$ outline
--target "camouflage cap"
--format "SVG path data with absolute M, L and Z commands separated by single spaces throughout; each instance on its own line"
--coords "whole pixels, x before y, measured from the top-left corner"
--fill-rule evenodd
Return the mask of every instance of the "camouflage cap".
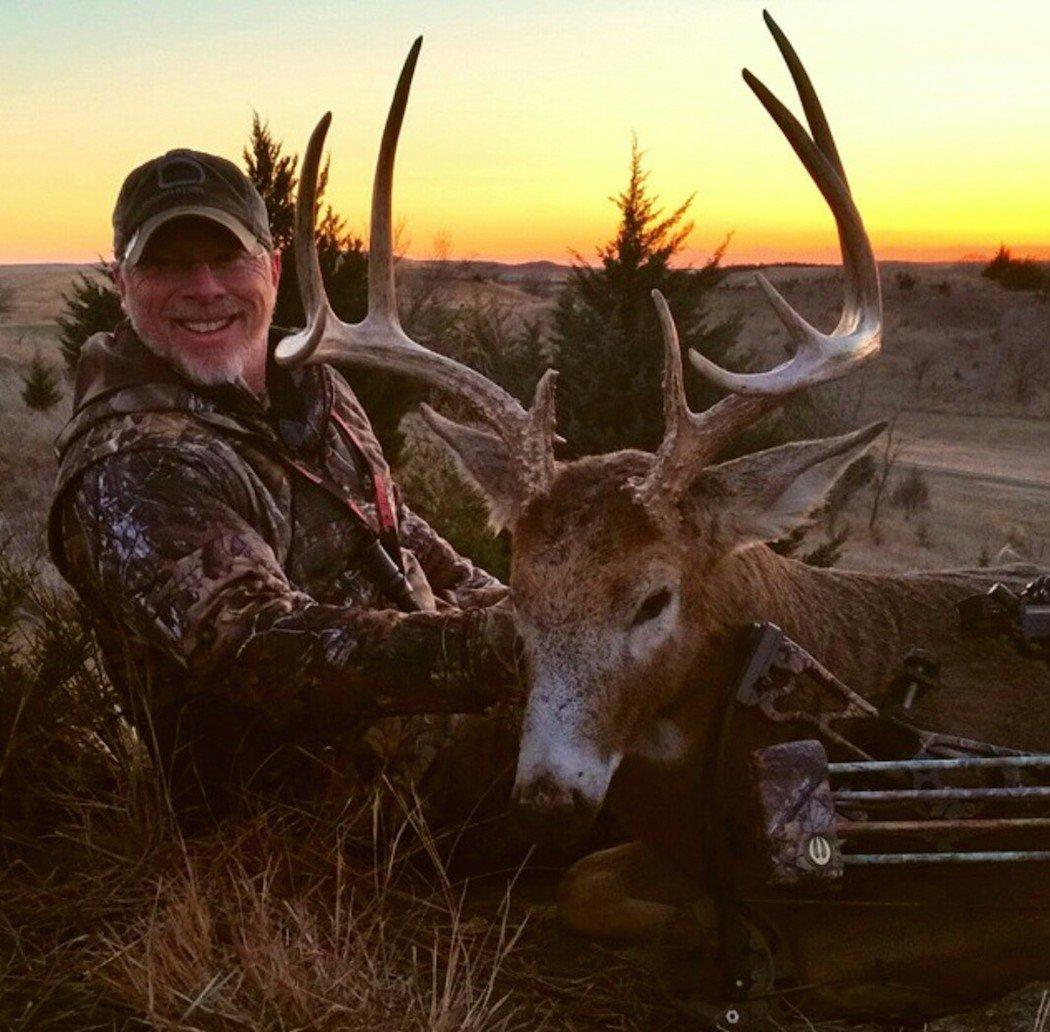
M 138 261 L 149 238 L 158 227 L 174 218 L 188 216 L 209 218 L 231 231 L 248 250 L 256 250 L 260 244 L 270 250 L 273 246 L 265 204 L 257 189 L 238 167 L 224 158 L 188 149 L 176 149 L 149 161 L 133 170 L 124 181 L 113 213 L 114 253 L 117 260 L 133 265 Z

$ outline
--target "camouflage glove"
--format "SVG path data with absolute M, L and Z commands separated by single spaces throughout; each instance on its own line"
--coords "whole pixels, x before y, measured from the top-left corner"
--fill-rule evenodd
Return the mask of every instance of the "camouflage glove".
M 515 626 L 512 607 L 506 601 L 484 608 L 465 610 L 463 614 L 466 626 L 465 643 L 466 658 L 465 670 L 482 706 L 503 702 L 520 703 L 524 701 L 526 683 L 524 656 L 521 642 Z
M 360 632 L 352 643 L 367 684 L 374 694 L 377 716 L 402 716 L 420 713 L 476 713 L 500 701 L 522 701 L 524 694 L 524 667 L 510 606 L 502 605 L 482 608 L 439 612 L 368 614 L 381 622 L 384 615 L 393 621 L 382 634 L 365 649 Z M 337 655 L 335 665 L 344 666 Z

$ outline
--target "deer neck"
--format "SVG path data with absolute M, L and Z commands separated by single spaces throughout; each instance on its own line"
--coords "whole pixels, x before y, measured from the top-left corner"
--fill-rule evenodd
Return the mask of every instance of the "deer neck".
M 858 692 L 875 702 L 900 668 L 905 654 L 916 646 L 934 650 L 954 637 L 954 604 L 976 588 L 978 581 L 950 575 L 896 576 L 814 568 L 778 555 L 765 546 L 754 546 L 727 558 L 705 579 L 706 626 L 719 628 L 707 643 L 706 652 L 724 647 L 726 635 L 743 624 L 762 621 L 774 622 Z M 710 670 L 712 656 L 702 655 L 699 663 Z

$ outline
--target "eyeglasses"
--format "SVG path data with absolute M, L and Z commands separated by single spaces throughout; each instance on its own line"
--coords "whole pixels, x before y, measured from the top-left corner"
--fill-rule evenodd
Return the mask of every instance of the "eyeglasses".
M 130 270 L 135 274 L 150 280 L 184 281 L 191 278 L 197 268 L 201 266 L 207 267 L 214 278 L 225 281 L 232 281 L 258 269 L 258 259 L 265 255 L 265 251 L 260 250 L 252 253 L 243 252 L 231 255 L 220 255 L 211 259 L 188 261 L 164 258 L 143 258 Z

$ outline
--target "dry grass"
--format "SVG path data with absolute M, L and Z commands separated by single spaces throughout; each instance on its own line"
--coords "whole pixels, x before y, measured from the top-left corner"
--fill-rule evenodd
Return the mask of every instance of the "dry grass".
M 56 470 L 51 443 L 69 416 L 69 386 L 63 382 L 61 389 L 68 396 L 47 414 L 26 408 L 20 396 L 22 386 L 20 369 L 0 366 L 0 540 L 24 558 L 34 558 L 44 553 L 43 515 L 47 510 Z
M 386 785 L 339 813 L 271 810 L 191 841 L 182 840 L 156 808 L 138 812 L 96 800 L 66 798 L 68 817 L 31 844 L 5 834 L 10 866 L 0 885 L 0 1028 L 21 1029 L 159 1028 L 175 1030 L 291 1029 L 494 1030 L 682 1027 L 672 1006 L 655 998 L 636 965 L 615 952 L 563 940 L 553 927 L 512 896 L 515 878 L 503 875 L 478 882 L 452 880 L 444 855 L 447 841 L 430 833 L 414 800 Z
M 31 866 L 15 865 L 2 887 L 9 957 L 0 979 L 0 1022 L 6 1028 L 89 1028 L 88 1007 L 108 1026 L 118 1019 L 129 1028 L 136 1017 L 164 1029 L 332 1029 L 378 1027 L 394 1029 L 508 1029 L 529 1027 L 497 979 L 521 928 L 509 923 L 507 898 L 488 922 L 465 920 L 462 901 L 439 863 L 426 872 L 430 840 L 412 808 L 384 841 L 363 842 L 347 829 L 367 818 L 367 805 L 341 820 L 319 822 L 305 814 L 270 813 L 187 844 L 173 833 L 142 836 L 142 826 L 119 828 L 129 815 L 83 811 L 79 820 L 53 832 L 51 853 Z
M 376 1027 L 395 1029 L 509 1029 L 525 1026 L 498 981 L 505 959 L 521 931 L 510 923 L 507 895 L 490 922 L 472 922 L 465 917 L 462 891 L 454 888 L 416 805 L 402 806 L 400 821 L 382 835 L 383 822 L 372 819 L 372 841 L 358 839 L 354 830 L 390 803 L 379 789 L 370 805 L 332 821 L 312 821 L 304 814 L 267 814 L 180 853 L 178 870 L 153 878 L 153 897 L 131 922 L 110 923 L 94 943 L 90 974 L 105 994 L 164 1028 L 330 1029 Z
M 1050 418 L 1050 358 L 1045 345 L 1050 336 L 1050 303 L 1044 295 L 1008 292 L 980 276 L 980 264 L 916 264 L 889 262 L 880 264 L 885 316 L 883 352 L 863 378 L 870 406 L 886 412 L 902 408 L 967 415 Z M 733 272 L 715 297 L 718 314 L 738 312 L 745 318 L 740 341 L 769 360 L 783 360 L 784 330 L 762 297 L 751 272 Z M 768 276 L 793 306 L 825 333 L 837 322 L 842 299 L 841 273 L 835 268 L 782 268 L 767 269 Z M 902 291 L 896 284 L 897 273 L 906 273 L 916 281 L 912 288 Z
M 0 557 L 0 1029 L 54 1029 L 289 1030 L 293 1029 L 494 1030 L 682 1027 L 675 1009 L 654 990 L 636 958 L 562 935 L 546 915 L 555 874 L 532 869 L 521 883 L 519 868 L 464 872 L 456 867 L 462 828 L 429 828 L 418 799 L 406 788 L 382 780 L 351 798 L 256 810 L 192 838 L 181 834 L 141 745 L 117 714 L 92 641 L 72 600 L 41 587 L 37 575 Z

